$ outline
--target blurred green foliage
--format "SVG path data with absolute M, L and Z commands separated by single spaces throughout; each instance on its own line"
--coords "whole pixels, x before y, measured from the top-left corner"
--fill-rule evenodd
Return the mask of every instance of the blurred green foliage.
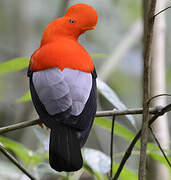
M 38 164 L 45 163 L 47 158 L 48 158 L 48 152 L 43 153 L 39 153 L 35 151 L 33 151 L 27 148 L 23 145 L 10 139 L 0 136 L 0 141 L 3 145 L 6 148 L 13 152 L 16 157 L 20 159 L 25 165 L 25 166 L 30 168 L 31 169 L 35 169 L 34 167 L 38 165 Z M 28 66 L 28 58 L 15 58 L 17 59 L 10 60 L 4 63 L 0 63 L 0 70 L 2 67 L 3 71 L 2 73 L 1 71 L 1 75 L 4 75 L 10 73 L 8 72 L 13 72 L 21 70 L 26 67 Z M 114 131 L 117 136 L 122 137 L 125 141 L 130 141 L 134 138 L 135 134 L 126 127 L 117 123 L 115 123 L 115 127 Z M 158 147 L 157 147 L 153 144 L 149 143 L 148 148 L 148 153 L 151 157 L 157 161 L 162 163 L 168 167 L 168 165 L 163 157 L 163 156 L 160 155 Z M 95 120 L 94 125 L 105 129 L 110 132 L 111 131 L 111 127 L 112 125 L 111 120 L 108 119 L 103 117 L 98 117 L 100 118 L 95 118 Z M 97 180 L 106 179 L 108 175 L 103 175 L 98 172 L 85 162 L 84 163 L 84 169 L 93 175 Z M 137 179 L 137 176 L 132 171 L 127 169 L 128 168 L 124 168 L 121 174 L 120 179 L 122 180 L 126 180 L 130 179 L 132 180 Z M 25 96 L 21 97 L 20 102 L 26 101 L 30 100 L 30 95 L 29 90 L 28 92 Z M 118 166 L 115 162 L 114 165 L 114 171 L 115 173 Z M 137 148 L 141 147 L 140 146 L 139 142 L 137 142 Z M 62 174 L 60 175 L 64 177 L 64 178 L 67 177 Z M 103 91 L 103 88 L 101 88 L 100 91 Z
M 0 64 L 0 75 L 4 75 L 8 73 L 15 72 L 23 69 L 27 67 L 28 67 L 29 63 L 29 58 L 19 57 L 21 58 L 16 58 L 5 62 Z
M 128 22 L 133 21 L 134 21 L 138 18 L 141 17 L 142 13 L 142 4 L 141 0 L 129 0 L 125 1 L 123 0 L 119 0 L 119 4 L 118 2 L 119 8 L 122 12 L 122 13 Z
M 29 37 L 32 44 L 31 48 L 35 48 L 33 44 L 33 39 L 40 38 L 43 28 L 48 23 L 55 17 L 60 14 L 56 14 L 56 0 L 52 4 L 44 0 L 40 2 L 34 1 L 40 5 L 38 7 L 44 10 L 40 12 L 36 7 L 32 6 L 31 10 L 27 9 L 31 18 L 37 19 L 32 26 L 27 16 L 29 14 L 24 12 L 24 8 L 29 4 L 27 4 L 18 8 L 16 13 L 14 8 L 19 6 L 15 1 L 5 0 L 4 3 L 0 2 L 1 7 L 0 10 L 0 24 L 1 50 L 3 55 L 7 54 L 4 59 L 10 59 L 9 57 L 25 56 L 22 50 L 29 49 L 26 56 L 34 50 L 28 48 L 27 45 L 28 39 L 25 37 Z M 105 11 L 111 13 L 106 16 L 107 18 L 102 21 L 102 15 L 99 19 L 102 23 L 99 29 L 102 30 L 94 32 L 94 36 L 97 36 L 99 32 L 104 32 L 98 36 L 98 40 L 90 36 L 90 42 L 92 43 L 96 41 L 97 52 L 102 52 L 104 53 L 112 51 L 113 47 L 117 46 L 117 43 L 122 35 L 127 31 L 135 20 L 142 16 L 142 7 L 141 0 L 112 0 L 113 4 L 113 9 L 108 9 Z M 141 104 L 141 77 L 124 70 L 117 67 L 116 71 L 113 73 L 108 81 L 111 87 L 115 89 L 115 94 L 120 96 L 127 106 L 131 106 L 135 107 Z M 42 154 L 39 149 L 31 150 L 22 144 L 2 136 L 1 135 L 0 140 L 4 147 L 11 151 L 14 156 L 36 175 L 40 171 L 46 173 L 54 173 L 52 170 L 48 170 L 47 165 L 48 152 L 45 148 Z M 18 73 L 21 70 L 29 66 L 29 58 L 22 57 L 10 60 L 0 64 L 0 73 L 1 77 L 0 82 L 1 86 L 10 83 L 9 79 L 3 82 L 3 78 L 14 72 Z M 130 144 L 135 135 L 135 132 L 130 130 L 126 126 L 115 123 L 115 134 L 123 139 Z M 168 167 L 167 163 L 163 156 L 161 155 L 158 147 L 154 144 L 148 142 L 148 156 Z M 95 178 L 99 180 L 104 179 L 108 179 L 108 174 L 102 174 L 98 172 L 85 162 L 82 170 Z M 107 118 L 96 118 L 94 124 L 95 125 L 109 132 L 111 131 L 111 120 Z M 120 177 L 121 180 L 136 180 L 137 178 L 136 172 L 131 169 L 131 170 L 127 168 L 124 168 Z M 16 101 L 19 105 L 22 101 L 24 107 L 24 102 L 31 100 L 30 92 L 26 90 L 26 94 L 18 99 L 18 96 Z M 171 82 L 170 78 L 171 76 L 170 63 L 168 63 L 167 70 L 167 88 L 169 92 L 171 89 Z M 79 179 L 69 174 L 69 178 L 66 173 L 58 173 L 54 172 L 60 176 L 60 179 Z M 96 54 L 91 57 L 94 58 L 107 58 L 109 54 Z M 37 33 L 40 37 L 35 37 L 35 34 L 29 34 L 35 27 L 39 27 Z M 168 42 L 167 49 L 168 54 L 167 58 L 169 59 L 170 55 L 169 36 L 167 38 Z M 2 159 L 0 166 L 6 167 L 6 162 Z M 10 164 L 7 164 L 8 172 L 12 173 Z M 139 152 L 140 143 L 138 142 L 136 145 L 137 152 Z M 114 163 L 114 173 L 119 165 Z M 22 17 L 26 23 L 24 27 L 22 23 Z M 22 10 L 23 11 L 24 16 L 19 17 Z M 139 153 L 133 153 L 133 156 L 137 156 Z M 120 152 L 123 156 L 125 149 Z M 90 53 L 93 48 L 90 45 Z M 23 47 L 22 41 L 24 42 L 25 49 Z M 59 2 L 58 0 L 58 6 L 61 7 Z M 96 61 L 97 65 L 101 63 Z M 49 8 L 46 4 L 50 4 Z M 110 32 L 107 28 L 111 28 Z M 4 95 L 0 94 L 0 98 Z M 7 16 L 5 11 L 8 11 Z M 171 160 L 170 155 L 168 160 Z M 36 144 L 42 143 L 40 141 Z M 114 160 L 116 158 L 114 153 Z M 98 1 L 97 4 L 101 4 Z M 44 19 L 46 19 L 46 24 L 44 20 Z M 12 24 L 12 27 L 8 24 Z M 27 32 L 24 35 L 23 32 Z M 136 66 L 132 67 L 136 69 Z M 39 11 L 39 13 L 34 13 Z M 7 6 L 7 8 L 3 7 Z M 104 5 L 103 9 L 105 9 Z

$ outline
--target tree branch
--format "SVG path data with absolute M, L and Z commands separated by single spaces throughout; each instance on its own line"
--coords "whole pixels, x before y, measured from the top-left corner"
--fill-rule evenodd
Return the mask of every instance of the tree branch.
M 100 111 L 96 113 L 96 117 L 101 117 L 110 116 L 117 115 L 115 116 L 126 115 L 130 115 L 130 114 L 134 115 L 138 114 L 142 114 L 143 110 L 142 108 L 136 108 L 138 109 L 133 109 L 119 110 L 113 109 L 115 110 L 104 111 Z M 155 114 L 163 108 L 162 106 L 157 106 L 153 108 L 148 109 L 150 110 L 148 111 L 152 114 Z
M 0 146 L 0 151 L 14 164 L 26 175 L 32 180 L 36 180 L 24 167 L 20 165 L 14 157 L 1 145 Z
M 159 97 L 166 96 L 171 96 L 171 94 L 163 93 L 165 94 L 159 94 L 154 96 L 150 98 L 149 99 L 147 103 L 150 104 L 152 100 L 153 100 Z
M 28 127 L 39 124 L 42 122 L 38 119 L 35 120 L 33 120 L 25 122 L 19 123 L 12 125 L 7 126 L 2 128 L 0 128 L 0 134 L 1 134 L 11 131 L 23 128 Z
M 156 19 L 154 18 L 168 9 L 171 8 L 171 6 L 169 6 L 165 8 L 160 11 L 153 16 L 153 19 Z
M 117 180 L 127 160 L 131 154 L 133 148 L 140 137 L 141 135 L 141 129 L 134 138 L 124 155 L 121 162 L 119 167 L 113 179 L 113 180 Z M 117 110 L 107 111 L 101 111 L 96 113 L 96 117 L 100 117 L 118 115 L 135 114 L 142 114 L 143 111 L 142 108 L 138 108 L 140 109 L 130 109 L 122 111 Z M 31 126 L 36 125 L 42 122 L 38 119 L 30 121 L 27 122 L 24 122 L 9 126 L 2 128 L 0 128 L 0 134 L 1 134 L 18 129 Z M 171 111 L 171 104 L 168 105 L 164 107 L 160 107 L 150 108 L 150 113 L 154 115 L 149 122 L 149 126 L 150 125 L 160 116 L 169 111 Z
M 107 111 L 100 111 L 96 113 L 96 117 L 102 117 L 113 116 L 113 115 L 117 116 L 121 115 L 136 114 L 142 114 L 143 111 L 142 108 L 137 108 L 139 109 L 129 109 L 121 111 L 119 110 L 113 109 L 115 110 Z M 6 133 L 12 131 L 19 129 L 28 127 L 36 125 L 41 123 L 42 122 L 38 119 L 34 120 L 33 120 L 20 123 L 15 124 L 0 128 L 0 134 Z M 162 107 L 157 106 L 159 107 L 151 108 L 150 107 L 150 112 L 151 114 L 155 114 L 159 112 L 162 108 Z
M 114 131 L 115 117 L 117 116 L 113 115 L 112 122 L 111 136 L 110 150 L 111 166 L 110 173 L 110 179 L 112 180 L 113 174 L 113 141 Z
M 150 62 L 151 50 L 153 34 L 154 19 L 153 18 L 155 12 L 156 0 L 151 0 L 151 2 L 149 8 L 147 12 L 149 13 L 145 14 L 144 21 L 145 26 L 144 31 L 145 29 L 144 36 L 144 40 L 145 38 L 144 45 L 144 63 L 143 82 L 143 109 L 142 128 L 141 142 L 140 155 L 139 170 L 138 174 L 139 180 L 145 180 L 146 172 L 146 150 L 148 138 L 148 134 L 149 114 L 149 107 L 148 100 L 150 96 Z M 146 3 L 148 2 L 147 0 Z
M 135 145 L 139 138 L 140 138 L 142 129 L 136 134 L 136 135 L 127 149 L 122 159 L 118 169 L 113 179 L 113 180 L 117 180 L 126 162 L 130 156 Z M 154 115 L 153 116 L 150 120 L 148 126 L 150 126 L 158 117 L 163 115 L 168 112 L 171 111 L 171 104 L 168 105 L 162 108 L 159 112 Z
M 159 148 L 167 162 L 170 168 L 171 168 L 171 164 L 168 158 L 167 157 L 167 156 L 161 146 L 160 143 L 156 137 L 151 127 L 149 127 L 149 128 L 154 139 Z

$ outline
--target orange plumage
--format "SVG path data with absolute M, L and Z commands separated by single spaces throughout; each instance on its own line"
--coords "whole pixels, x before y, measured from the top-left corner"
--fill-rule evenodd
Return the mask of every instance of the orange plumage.
M 94 65 L 90 55 L 88 53 L 78 42 L 78 37 L 83 33 L 88 30 L 94 29 L 98 19 L 96 11 L 90 6 L 85 4 L 77 4 L 70 7 L 66 13 L 64 17 L 59 18 L 50 23 L 45 30 L 41 41 L 40 48 L 36 50 L 33 54 L 31 58 L 30 64 L 30 68 L 33 72 L 56 67 L 60 68 L 62 70 L 65 68 L 77 69 L 86 72 L 92 72 L 94 68 Z

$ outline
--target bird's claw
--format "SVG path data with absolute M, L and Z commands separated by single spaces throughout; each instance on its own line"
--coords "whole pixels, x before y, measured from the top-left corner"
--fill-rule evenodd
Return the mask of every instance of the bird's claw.
M 39 123 L 40 128 L 42 128 L 43 130 L 44 126 L 46 127 L 46 130 L 50 131 L 50 129 L 46 126 L 42 123 Z

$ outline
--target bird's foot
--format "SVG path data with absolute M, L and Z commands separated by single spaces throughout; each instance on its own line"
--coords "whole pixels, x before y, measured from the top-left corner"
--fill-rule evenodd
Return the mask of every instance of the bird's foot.
M 50 129 L 46 126 L 42 123 L 39 123 L 39 125 L 43 130 L 44 126 L 46 127 L 46 130 L 50 131 Z

